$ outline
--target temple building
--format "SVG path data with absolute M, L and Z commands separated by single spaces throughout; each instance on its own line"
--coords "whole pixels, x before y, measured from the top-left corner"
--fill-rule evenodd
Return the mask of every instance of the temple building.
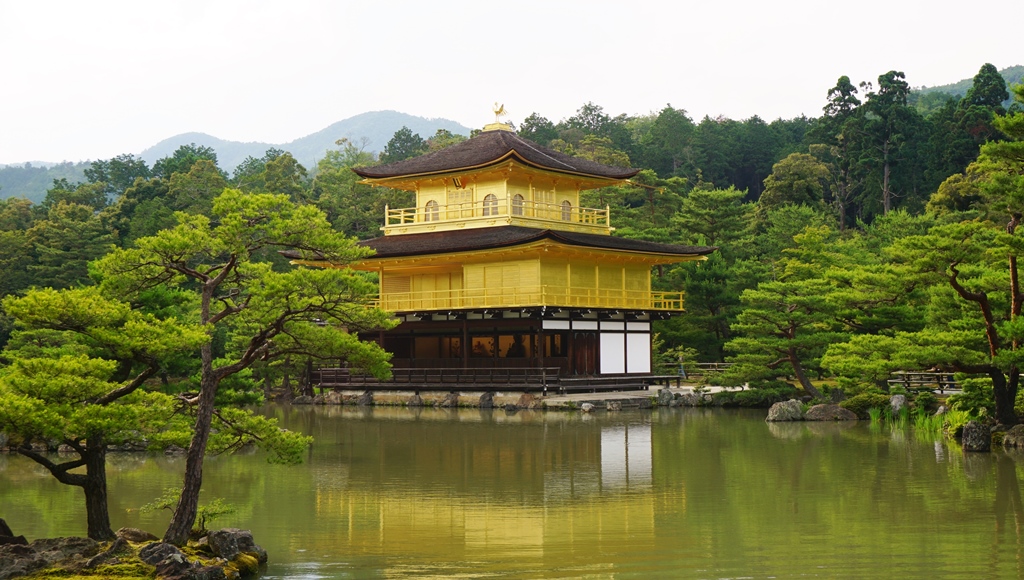
M 507 124 L 494 123 L 472 138 L 442 150 L 390 164 L 353 169 L 366 183 L 414 192 L 416 207 L 386 209 L 382 237 L 360 242 L 377 253 L 352 267 L 379 273 L 381 307 L 395 313 L 401 323 L 394 329 L 371 337 L 393 354 L 394 369 L 556 368 L 562 377 L 636 375 L 652 373 L 652 321 L 683 312 L 683 294 L 651 291 L 651 270 L 658 265 L 703 259 L 716 248 L 662 244 L 613 236 L 610 209 L 580 207 L 581 191 L 624 183 L 639 170 L 612 167 L 563 154 L 519 137 Z

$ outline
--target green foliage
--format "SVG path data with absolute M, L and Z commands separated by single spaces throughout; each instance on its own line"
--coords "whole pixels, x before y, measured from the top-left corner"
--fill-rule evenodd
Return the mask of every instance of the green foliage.
M 829 182 L 830 172 L 826 165 L 810 155 L 802 153 L 793 153 L 774 165 L 771 174 L 763 180 L 765 188 L 759 200 L 758 206 L 760 211 L 767 211 L 772 208 L 788 204 L 794 205 L 821 206 L 825 200 L 825 192 Z
M 395 207 L 408 207 L 415 203 L 412 195 L 408 192 L 379 187 L 373 187 L 359 183 L 360 179 L 351 168 L 374 164 L 374 156 L 344 138 L 338 141 L 339 149 L 327 151 L 326 155 L 318 163 L 311 189 L 311 195 L 317 207 L 323 211 L 336 230 L 360 239 L 378 237 L 386 206 Z
M 35 263 L 27 265 L 34 285 L 55 288 L 67 288 L 89 283 L 88 263 L 104 254 L 108 250 L 114 239 L 92 207 L 75 203 L 60 201 L 49 209 L 45 218 L 35 223 L 26 233 L 35 254 Z
M 892 429 L 905 429 L 909 423 L 910 413 L 909 407 L 905 405 L 899 408 L 899 410 L 894 412 L 892 406 L 888 405 L 882 409 L 882 415 L 885 422 L 889 424 Z
M 367 275 L 341 267 L 367 255 L 369 250 L 356 246 L 354 240 L 334 231 L 323 213 L 311 205 L 297 205 L 284 194 L 254 194 L 226 188 L 213 202 L 211 216 L 177 212 L 178 226 L 135 241 L 135 247 L 114 250 L 96 263 L 96 271 L 102 277 L 101 288 L 107 292 L 136 299 L 154 288 L 165 287 L 193 294 L 201 309 L 195 315 L 210 339 L 200 347 L 199 395 L 187 408 L 195 417 L 195 432 L 188 459 L 190 465 L 200 465 L 205 448 L 230 450 L 253 443 L 270 448 L 276 461 L 298 461 L 309 440 L 286 432 L 246 411 L 229 407 L 213 410 L 222 381 L 252 366 L 257 361 L 292 355 L 346 359 L 351 367 L 383 378 L 390 374 L 389 355 L 376 344 L 362 342 L 354 332 L 389 328 L 395 324 L 386 312 L 369 306 L 377 288 Z M 167 533 L 168 540 L 181 544 L 195 519 L 202 469 L 187 471 L 181 501 Z M 299 267 L 277 272 L 271 263 L 257 259 L 267 251 L 289 250 L 293 259 L 325 261 L 340 267 L 315 269 Z M 222 360 L 214 361 L 213 337 L 222 332 L 228 338 Z
M 884 409 L 889 408 L 889 395 L 877 393 L 864 393 L 854 396 L 839 403 L 840 406 L 853 412 L 861 419 L 865 419 L 869 418 L 868 410 L 873 408 L 880 409 Z
M 968 422 L 977 418 L 967 411 L 959 409 L 951 409 L 942 415 L 943 419 L 943 429 L 950 438 L 961 438 L 964 427 Z
M 392 138 L 388 141 L 380 155 L 380 161 L 385 164 L 392 163 L 413 157 L 424 154 L 428 151 L 428 145 L 426 141 L 417 134 L 415 134 L 406 126 L 404 126 L 395 133 Z
M 96 211 L 103 209 L 108 203 L 108 198 L 105 188 L 105 184 L 90 183 L 86 184 L 71 184 L 64 180 L 54 181 L 53 187 L 47 191 L 46 197 L 39 206 L 40 210 L 45 212 L 50 210 L 55 206 L 61 203 L 81 205 Z
M 437 130 L 434 135 L 427 140 L 428 151 L 432 152 L 440 150 L 465 141 L 468 137 L 458 134 L 454 134 L 448 130 L 443 128 Z
M 206 159 L 197 159 L 186 172 L 175 172 L 169 177 L 166 199 L 161 200 L 169 211 L 182 211 L 195 214 L 209 214 L 212 208 L 213 199 L 222 192 L 227 185 L 227 181 L 213 161 Z
M 117 196 L 133 185 L 136 180 L 140 178 L 145 179 L 151 176 L 151 172 L 145 161 L 130 154 L 123 154 L 108 160 L 100 160 L 92 162 L 89 168 L 85 169 L 84 174 L 90 183 L 105 185 L 105 193 L 110 196 Z
M 207 534 L 207 524 L 224 516 L 233 514 L 236 510 L 232 505 L 227 503 L 221 498 L 215 498 L 211 501 L 199 506 L 196 520 L 192 533 L 198 537 Z M 165 488 L 161 496 L 155 500 L 138 508 L 141 513 L 148 513 L 159 510 L 166 510 L 173 511 L 180 500 L 180 489 L 174 488 Z
M 921 391 L 913 398 L 913 405 L 916 412 L 926 413 L 935 411 L 939 407 L 938 398 L 931 392 L 925 391 Z
M 525 118 L 523 122 L 518 128 L 517 132 L 520 136 L 544 146 L 548 146 L 551 141 L 557 138 L 558 134 L 552 122 L 536 113 L 533 113 Z
M 299 164 L 291 154 L 286 152 L 266 162 L 264 171 L 262 175 L 262 180 L 265 186 L 265 191 L 287 195 L 292 201 L 301 202 L 305 200 L 307 175 L 306 168 Z
M 947 399 L 947 404 L 950 409 L 966 412 L 973 418 L 980 418 L 993 415 L 995 411 L 994 406 L 991 380 L 986 378 L 966 378 L 958 380 L 963 392 L 950 395 Z
M 169 179 L 176 173 L 188 173 L 196 162 L 203 160 L 211 161 L 216 167 L 217 161 L 217 153 L 209 146 L 197 146 L 194 142 L 188 145 L 182 145 L 170 156 L 159 159 L 154 164 L 152 170 L 153 176 Z
M 771 387 L 751 388 L 738 391 L 723 391 L 714 395 L 715 403 L 727 407 L 767 408 L 776 403 L 786 401 L 793 398 L 797 395 L 796 389 L 789 385 Z
M 928 435 L 934 435 L 941 432 L 944 422 L 944 417 L 941 415 L 936 415 L 924 408 L 919 408 L 914 410 L 913 415 L 913 425 L 916 433 Z
M 244 191 L 251 192 L 268 192 L 265 181 L 266 164 L 286 153 L 284 151 L 276 148 L 269 148 L 261 158 L 248 156 L 234 170 L 231 180 L 234 186 Z

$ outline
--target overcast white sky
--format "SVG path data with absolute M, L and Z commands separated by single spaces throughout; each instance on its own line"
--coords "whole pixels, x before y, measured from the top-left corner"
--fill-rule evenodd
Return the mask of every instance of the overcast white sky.
M 391 109 L 420 116 L 449 118 L 472 128 L 493 121 L 492 103 L 502 101 L 516 124 L 534 111 L 557 123 L 590 100 L 610 114 L 645 114 L 669 104 L 687 110 L 693 119 L 721 115 L 740 120 L 757 114 L 766 120 L 819 115 L 829 88 L 845 73 L 857 84 L 893 69 L 904 71 L 911 86 L 944 84 L 973 76 L 986 61 L 1001 68 L 1024 63 L 1024 52 L 1008 21 L 983 24 L 952 1 L 865 0 L 849 2 L 822 0 L 659 0 L 601 1 L 517 0 L 513 2 L 466 1 L 186 0 L 78 1 L 0 0 L 0 163 L 97 159 L 138 152 L 165 138 L 192 130 L 226 139 L 282 143 L 313 133 L 332 123 L 368 111 Z

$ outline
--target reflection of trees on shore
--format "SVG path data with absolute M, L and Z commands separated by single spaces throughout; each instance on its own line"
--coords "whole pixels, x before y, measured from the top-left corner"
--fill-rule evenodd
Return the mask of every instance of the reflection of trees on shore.
M 839 435 L 857 426 L 857 422 L 849 421 L 842 422 L 828 421 L 795 421 L 791 422 L 767 422 L 768 429 L 772 436 L 779 439 L 799 439 L 805 436 L 826 437 Z
M 1008 540 L 1015 550 L 1016 577 L 1024 577 L 1024 552 L 1022 552 L 1022 542 L 1024 535 L 1024 510 L 1017 472 L 1017 463 L 1007 453 L 998 453 L 995 458 L 996 474 L 995 513 L 996 521 L 992 557 L 993 572 L 997 572 L 1002 545 Z M 1006 538 L 1011 529 L 1007 522 L 1011 518 L 1013 536 Z

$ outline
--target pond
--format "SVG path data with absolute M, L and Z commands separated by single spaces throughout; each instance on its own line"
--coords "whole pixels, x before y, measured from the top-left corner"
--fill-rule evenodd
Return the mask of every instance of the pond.
M 765 424 L 765 412 L 712 409 L 666 409 L 598 414 L 387 408 L 269 406 L 264 409 L 286 427 L 316 436 L 307 461 L 299 466 L 268 465 L 260 454 L 214 457 L 207 461 L 203 500 L 221 497 L 236 509 L 212 525 L 248 528 L 272 558 L 263 578 L 568 578 L 905 577 L 1024 578 L 1024 515 L 1020 484 L 1024 457 L 1001 452 L 964 455 L 957 445 L 935 436 L 865 424 Z M 16 532 L 31 538 L 85 534 L 82 496 L 20 456 L 0 455 L 0 514 Z M 113 454 L 110 459 L 111 513 L 114 527 L 131 526 L 162 533 L 169 514 L 134 511 L 179 482 L 184 459 L 140 454 Z

